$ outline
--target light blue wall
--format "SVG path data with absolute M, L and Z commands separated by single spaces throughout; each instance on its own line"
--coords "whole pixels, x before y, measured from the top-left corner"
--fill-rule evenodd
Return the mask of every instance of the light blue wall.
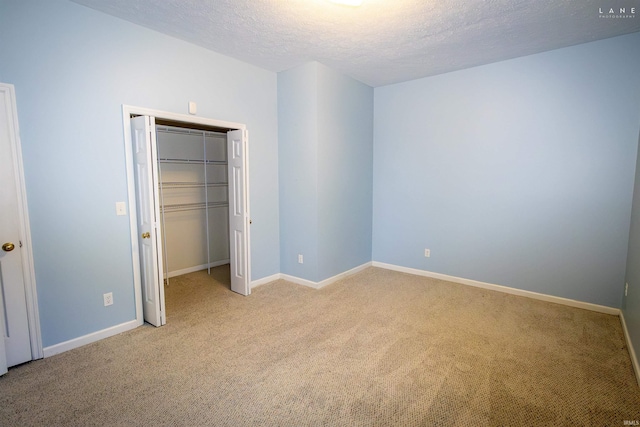
M 318 269 L 318 168 L 317 158 L 318 136 L 317 67 L 316 63 L 307 63 L 293 69 L 278 73 L 278 111 L 280 210 L 280 256 L 282 273 L 313 281 L 317 281 Z M 297 263 L 297 254 L 303 254 L 304 264 Z
M 623 296 L 623 301 L 622 308 L 626 325 L 636 354 L 640 356 L 640 148 L 637 159 L 634 192 L 628 251 L 625 280 L 628 285 L 628 293 L 626 297 Z
M 49 346 L 134 319 L 134 294 L 128 217 L 115 216 L 115 201 L 127 201 L 127 191 L 121 105 L 126 104 L 186 114 L 188 100 L 198 102 L 198 116 L 245 123 L 250 133 L 250 173 L 252 225 L 252 278 L 257 279 L 279 272 L 277 121 L 277 75 L 269 72 L 69 2 L 60 0 L 25 0 L 0 2 L 0 81 L 15 84 L 23 150 L 28 200 L 32 231 L 39 306 L 44 346 Z M 113 291 L 115 304 L 103 308 L 102 293 Z
M 318 152 L 319 242 L 319 280 L 323 280 L 353 268 L 371 260 L 373 157 L 373 88 L 318 63 L 319 106 L 318 113 Z
M 629 35 L 375 89 L 373 260 L 615 307 L 620 307 L 626 259 L 633 184 L 640 120 L 640 33 Z M 424 248 L 431 248 L 431 258 L 424 258 Z
M 281 268 L 283 273 L 317 282 L 348 270 L 371 260 L 373 89 L 366 85 L 316 62 L 312 62 L 278 74 L 279 151 L 280 158 Z M 297 264 L 297 254 L 304 255 L 304 264 Z

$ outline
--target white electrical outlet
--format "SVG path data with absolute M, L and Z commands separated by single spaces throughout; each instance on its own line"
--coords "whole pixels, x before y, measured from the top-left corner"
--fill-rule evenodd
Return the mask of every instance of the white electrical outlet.
M 428 258 L 429 256 L 430 258 L 430 249 L 425 249 L 424 252 L 424 256 Z
M 625 283 L 625 297 L 627 296 L 628 292 L 628 283 Z
M 109 306 L 113 304 L 113 296 L 112 292 L 107 293 L 103 294 L 104 306 Z
M 298 254 L 298 262 L 299 264 L 303 264 L 303 256 L 302 254 Z

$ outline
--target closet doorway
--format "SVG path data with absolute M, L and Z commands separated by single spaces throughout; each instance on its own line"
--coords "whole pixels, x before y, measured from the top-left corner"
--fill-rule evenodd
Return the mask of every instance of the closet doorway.
M 138 321 L 160 326 L 166 323 L 164 295 L 164 280 L 173 276 L 226 263 L 230 264 L 231 290 L 244 295 L 250 294 L 249 223 L 247 130 L 244 125 L 123 105 L 123 116 L 126 149 L 133 265 L 136 296 L 136 312 Z M 175 242 L 189 234 L 195 239 L 189 247 L 181 247 Z M 177 236 L 175 225 L 182 221 L 185 227 L 183 236 Z
M 211 268 L 230 263 L 229 248 L 228 175 L 227 132 L 216 129 L 207 130 L 186 128 L 177 123 L 162 121 L 156 118 L 156 134 L 158 158 L 158 171 L 161 229 L 162 236 L 164 276 L 168 285 L 171 277 L 207 269 L 210 275 Z

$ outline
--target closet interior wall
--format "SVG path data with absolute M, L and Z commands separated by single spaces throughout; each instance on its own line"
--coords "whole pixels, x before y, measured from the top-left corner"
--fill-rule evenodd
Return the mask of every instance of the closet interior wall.
M 187 273 L 229 263 L 228 194 L 227 161 L 227 135 L 222 133 L 157 125 L 156 130 L 158 155 L 159 187 L 163 245 L 163 253 L 165 269 L 164 275 L 165 279 Z

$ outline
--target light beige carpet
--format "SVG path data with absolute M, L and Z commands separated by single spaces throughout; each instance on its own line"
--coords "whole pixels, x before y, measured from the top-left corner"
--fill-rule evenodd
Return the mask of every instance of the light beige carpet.
M 201 271 L 174 279 L 166 290 L 168 322 L 162 329 L 147 326 L 53 357 L 14 368 L 0 380 L 0 425 L 5 426 L 49 425 L 80 426 L 261 426 L 453 426 L 624 425 L 624 421 L 640 420 L 640 395 L 617 317 L 375 268 L 316 291 L 280 280 L 255 289 L 249 298 L 228 291 L 228 268 L 216 268 L 211 278 Z

